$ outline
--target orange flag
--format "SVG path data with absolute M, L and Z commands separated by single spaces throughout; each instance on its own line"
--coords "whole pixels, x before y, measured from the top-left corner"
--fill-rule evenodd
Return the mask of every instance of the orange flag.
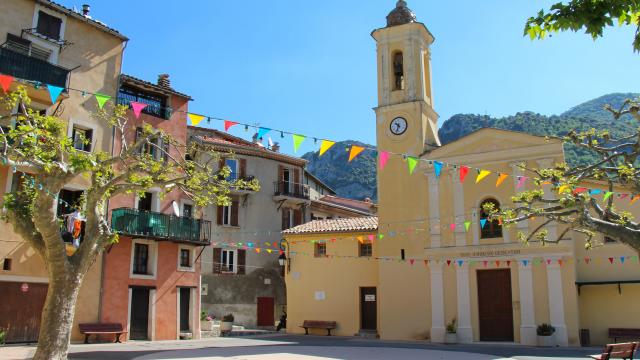
M 365 148 L 360 146 L 352 145 L 350 150 L 348 162 L 350 162 L 355 158 L 363 151 L 365 150 Z
M 500 173 L 496 183 L 496 187 L 499 187 L 504 181 L 508 176 L 507 174 Z

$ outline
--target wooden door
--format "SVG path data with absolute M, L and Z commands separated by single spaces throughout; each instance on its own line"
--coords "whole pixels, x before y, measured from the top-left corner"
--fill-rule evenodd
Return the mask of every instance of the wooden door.
M 190 288 L 179 288 L 180 304 L 180 314 L 179 312 L 180 319 L 180 332 L 190 332 L 190 326 L 189 322 L 190 318 L 190 305 L 191 300 L 190 296 L 191 290 Z
M 377 292 L 375 287 L 364 287 L 360 289 L 360 296 L 361 330 L 377 330 Z
M 131 307 L 130 339 L 135 340 L 148 340 L 149 304 L 149 288 L 132 288 Z
M 480 341 L 514 341 L 514 332 L 510 269 L 500 269 L 498 270 L 477 270 L 478 301 Z
M 0 302 L 0 328 L 7 332 L 5 341 L 9 343 L 14 342 L 37 342 L 40 328 L 41 316 L 47 294 L 48 284 L 34 283 L 4 282 L 0 282 L 0 292 L 2 299 Z
M 274 316 L 275 304 L 273 297 L 257 297 L 257 326 L 274 326 L 275 322 Z

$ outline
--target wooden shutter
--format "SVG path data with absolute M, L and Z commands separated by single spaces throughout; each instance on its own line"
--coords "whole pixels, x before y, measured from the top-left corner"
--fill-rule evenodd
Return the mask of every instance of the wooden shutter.
M 281 208 L 281 216 L 282 214 L 281 222 L 281 226 L 282 230 L 286 230 L 288 227 L 288 211 L 290 211 L 286 208 Z
M 246 179 L 246 159 L 239 159 L 239 178 L 242 179 Z
M 297 226 L 302 224 L 302 210 L 298 209 L 295 209 L 294 212 L 294 226 Z
M 221 259 L 222 249 L 220 248 L 213 248 L 213 274 L 217 274 L 221 273 L 221 267 L 222 269 L 221 263 Z
M 242 275 L 246 273 L 245 267 L 246 269 L 246 250 L 244 249 L 238 249 L 237 263 L 238 265 L 237 274 Z
M 222 170 L 223 166 L 224 167 L 226 163 L 226 159 L 223 157 L 221 157 L 219 161 L 219 170 Z
M 93 134 L 93 130 L 89 129 L 85 131 L 85 139 L 87 142 L 84 146 L 84 150 L 88 152 L 90 152 L 92 151 L 92 147 Z
M 234 200 L 232 201 L 231 210 L 231 222 L 230 226 L 239 226 L 239 202 L 238 200 Z
M 223 225 L 223 210 L 224 212 L 223 206 L 217 206 L 217 225 Z
M 294 188 L 293 190 L 295 194 L 301 194 L 302 192 L 302 187 L 301 183 L 302 183 L 300 176 L 300 170 L 299 168 L 295 168 L 294 171 L 294 175 L 293 180 L 294 184 Z

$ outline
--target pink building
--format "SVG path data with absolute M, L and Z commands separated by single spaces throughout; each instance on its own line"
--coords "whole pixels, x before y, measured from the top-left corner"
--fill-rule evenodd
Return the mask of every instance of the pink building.
M 101 322 L 120 323 L 128 330 L 127 340 L 165 340 L 183 337 L 200 338 L 199 316 L 200 312 L 200 267 L 199 254 L 210 241 L 210 223 L 196 218 L 193 204 L 181 190 L 174 190 L 162 199 L 158 196 L 161 189 L 152 189 L 143 198 L 132 195 L 115 197 L 109 204 L 113 229 L 120 233 L 120 241 L 105 252 L 104 261 L 101 309 Z M 170 134 L 181 143 L 186 144 L 187 140 L 186 112 L 191 98 L 172 89 L 167 75 L 160 75 L 156 84 L 122 74 L 118 100 L 122 105 L 134 101 L 148 104 L 138 119 L 129 110 L 129 126 L 126 136 L 128 142 L 133 143 L 138 132 L 145 123 Z M 114 151 L 118 152 L 121 146 L 118 134 L 114 140 Z M 178 156 L 177 148 L 167 147 L 170 154 Z M 150 150 L 152 154 L 162 157 L 161 153 Z

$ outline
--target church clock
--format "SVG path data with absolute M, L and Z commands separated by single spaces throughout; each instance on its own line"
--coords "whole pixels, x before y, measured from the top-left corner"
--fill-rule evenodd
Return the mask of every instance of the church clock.
M 397 135 L 402 135 L 407 129 L 407 120 L 402 117 L 396 117 L 391 121 L 390 126 L 390 130 L 392 134 Z

